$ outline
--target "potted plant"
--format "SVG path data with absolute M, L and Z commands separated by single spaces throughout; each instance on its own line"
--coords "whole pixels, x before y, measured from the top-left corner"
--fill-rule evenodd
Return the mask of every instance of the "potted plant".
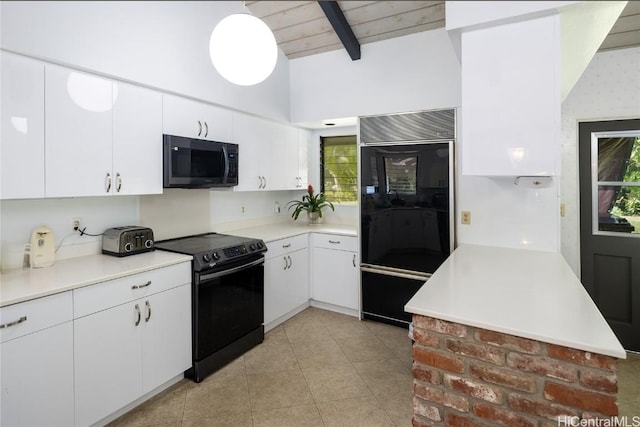
M 314 189 L 312 185 L 308 185 L 307 194 L 303 195 L 302 200 L 293 200 L 288 202 L 287 206 L 289 210 L 293 209 L 292 218 L 296 221 L 303 210 L 307 211 L 309 223 L 315 224 L 322 222 L 322 208 L 329 206 L 333 212 L 335 210 L 332 202 L 326 200 L 324 193 L 314 194 Z

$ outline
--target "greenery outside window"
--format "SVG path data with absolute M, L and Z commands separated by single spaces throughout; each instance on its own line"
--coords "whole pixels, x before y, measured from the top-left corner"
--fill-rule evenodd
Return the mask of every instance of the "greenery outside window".
M 327 200 L 339 203 L 357 203 L 357 140 L 355 135 L 323 137 L 321 137 L 321 173 L 322 191 L 325 195 Z

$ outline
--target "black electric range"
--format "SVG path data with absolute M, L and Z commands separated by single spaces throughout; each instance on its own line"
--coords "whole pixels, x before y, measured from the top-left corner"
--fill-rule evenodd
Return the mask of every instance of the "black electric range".
M 156 249 L 192 255 L 192 368 L 184 374 L 198 382 L 250 349 L 264 340 L 264 253 L 267 249 L 264 241 L 257 239 L 214 233 L 207 233 L 155 242 Z

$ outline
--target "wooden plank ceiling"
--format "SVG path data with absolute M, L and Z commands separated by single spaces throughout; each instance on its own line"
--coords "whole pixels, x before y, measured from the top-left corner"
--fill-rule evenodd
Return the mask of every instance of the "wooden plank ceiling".
M 262 19 L 272 30 L 280 48 L 289 59 L 297 58 L 344 48 L 319 5 L 314 1 L 269 1 L 247 1 L 246 5 L 252 14 Z M 337 1 L 360 44 L 364 44 L 443 27 L 445 23 L 445 1 Z M 603 43 L 600 50 L 608 50 L 640 46 L 640 0 L 630 1 L 608 36 Z

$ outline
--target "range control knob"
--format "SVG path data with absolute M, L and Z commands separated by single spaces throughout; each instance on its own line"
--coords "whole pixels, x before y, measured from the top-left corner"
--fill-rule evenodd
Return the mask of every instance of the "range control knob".
M 255 251 L 257 249 L 256 244 L 252 243 L 249 247 L 251 251 Z
M 146 240 L 145 243 L 145 247 L 147 248 L 151 248 L 153 245 L 153 241 L 151 240 Z
M 213 259 L 218 260 L 220 259 L 220 254 L 219 256 L 218 252 L 213 252 L 212 257 L 213 255 Z
M 263 249 L 264 245 L 261 241 L 257 243 L 258 250 L 259 249 Z
M 208 254 L 204 254 L 202 257 L 203 261 L 207 263 L 211 261 L 211 256 Z
M 133 248 L 133 244 L 131 242 L 127 242 L 129 243 L 126 243 L 124 247 L 125 251 L 126 252 L 130 252 Z

